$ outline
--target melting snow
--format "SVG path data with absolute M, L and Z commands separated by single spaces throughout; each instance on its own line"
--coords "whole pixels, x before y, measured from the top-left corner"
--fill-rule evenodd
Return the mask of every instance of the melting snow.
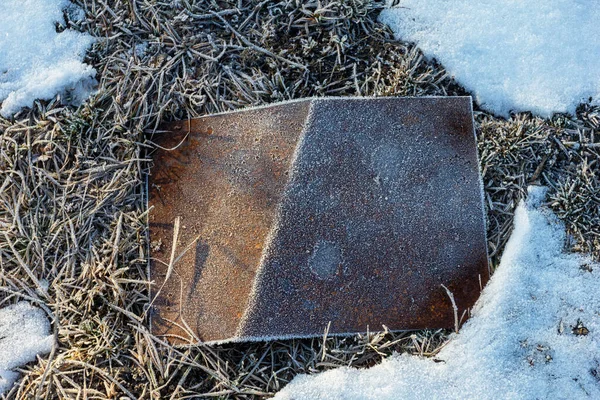
M 6 117 L 13 115 L 23 107 L 32 105 L 36 99 L 51 99 L 58 93 L 67 94 L 71 102 L 77 104 L 89 96 L 94 84 L 95 70 L 82 62 L 85 52 L 93 42 L 92 36 L 67 29 L 58 33 L 55 26 L 56 22 L 64 22 L 63 10 L 68 9 L 72 11 L 72 4 L 67 0 L 1 0 L 0 5 L 0 99 L 2 103 L 0 114 Z
M 384 10 L 379 19 L 389 25 L 399 39 L 416 43 L 426 55 L 438 59 L 458 82 L 473 93 L 481 107 L 506 117 L 509 111 L 530 111 L 548 117 L 554 112 L 574 112 L 577 105 L 591 98 L 599 105 L 600 90 L 600 3 L 594 0 L 548 0 L 544 1 L 522 0 L 485 0 L 481 1 L 463 0 L 400 0 L 398 7 Z
M 53 337 L 50 333 L 50 324 L 42 310 L 25 302 L 22 302 L 0 309 L 0 395 L 12 386 L 18 375 L 13 369 L 31 361 L 35 360 L 36 355 L 50 352 L 53 344 Z
M 531 187 L 527 201 L 516 209 L 514 230 L 507 245 L 500 265 L 474 308 L 472 317 L 436 357 L 437 361 L 406 355 L 395 355 L 371 369 L 338 368 L 318 375 L 297 377 L 274 398 L 279 399 L 486 399 L 561 399 L 600 398 L 600 266 L 583 256 L 561 253 L 566 233 L 555 216 L 541 206 L 545 195 L 545 188 Z

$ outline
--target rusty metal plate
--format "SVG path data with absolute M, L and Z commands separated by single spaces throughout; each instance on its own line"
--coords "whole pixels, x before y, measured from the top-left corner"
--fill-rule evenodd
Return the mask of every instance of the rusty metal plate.
M 454 327 L 453 307 L 442 285 L 453 293 L 460 317 L 475 301 L 489 277 L 482 196 L 470 97 L 429 97 L 425 98 L 329 98 L 301 100 L 167 124 L 153 139 L 163 148 L 155 152 L 149 179 L 152 289 L 151 320 L 153 332 L 177 343 L 237 341 L 321 335 L 330 322 L 330 335 L 379 330 L 384 325 L 393 330 Z

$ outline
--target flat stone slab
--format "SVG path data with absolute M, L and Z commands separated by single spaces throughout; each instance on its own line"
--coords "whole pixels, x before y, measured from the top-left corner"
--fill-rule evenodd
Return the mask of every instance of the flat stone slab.
M 322 335 L 330 322 L 329 335 L 381 330 L 382 324 L 393 330 L 454 327 L 454 310 L 443 285 L 453 293 L 460 317 L 474 303 L 489 277 L 486 245 L 484 212 L 470 97 L 424 97 L 418 98 L 334 98 L 306 99 L 172 123 L 152 139 L 164 149 L 156 150 L 149 180 L 152 291 L 151 320 L 153 333 L 176 343 L 239 341 Z M 180 220 L 175 249 L 173 242 L 176 217 Z

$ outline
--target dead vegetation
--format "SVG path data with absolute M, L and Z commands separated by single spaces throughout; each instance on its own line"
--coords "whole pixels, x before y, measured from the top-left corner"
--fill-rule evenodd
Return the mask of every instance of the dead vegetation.
M 581 105 L 575 119 L 557 114 L 549 121 L 526 114 L 515 115 L 507 121 L 482 113 L 476 116 L 480 156 L 488 214 L 488 241 L 490 254 L 495 265 L 512 228 L 512 216 L 514 208 L 520 199 L 524 197 L 527 186 L 531 184 L 547 186 L 550 190 L 548 204 L 566 225 L 570 236 L 567 247 L 574 251 L 591 252 L 597 259 L 600 255 L 600 207 L 598 165 L 600 158 L 597 140 L 599 109 Z
M 52 320 L 57 343 L 54 352 L 23 369 L 23 376 L 7 398 L 248 398 L 266 396 L 280 389 L 296 375 L 346 365 L 361 367 L 373 365 L 396 350 L 433 356 L 449 332 L 382 333 L 360 337 L 285 341 L 176 349 L 148 333 L 145 306 L 148 302 L 146 220 L 143 174 L 149 166 L 145 151 L 151 147 L 143 135 L 164 119 L 178 119 L 299 97 L 334 95 L 464 95 L 438 64 L 427 62 L 414 46 L 394 41 L 389 31 L 375 21 L 380 3 L 368 0 L 336 1 L 222 1 L 78 0 L 87 17 L 82 21 L 69 21 L 67 26 L 88 31 L 99 38 L 88 60 L 98 71 L 99 93 L 78 110 L 62 107 L 59 101 L 40 102 L 9 120 L 0 119 L 0 285 L 2 306 L 24 298 L 44 308 Z M 489 222 L 490 253 L 495 265 L 510 231 L 513 210 L 531 181 L 550 186 L 550 204 L 571 231 L 573 248 L 600 255 L 600 198 L 598 176 L 600 109 L 582 106 L 575 118 L 559 116 L 547 121 L 522 113 L 507 121 L 479 112 L 476 119 Z

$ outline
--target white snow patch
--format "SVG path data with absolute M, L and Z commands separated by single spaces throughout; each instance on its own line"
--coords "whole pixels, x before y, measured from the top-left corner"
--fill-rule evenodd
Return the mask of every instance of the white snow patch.
M 600 3 L 595 0 L 547 0 L 543 1 L 525 0 L 401 0 L 398 7 L 385 10 L 380 14 L 380 21 L 390 26 L 397 38 L 416 43 L 427 56 L 435 57 L 459 83 L 474 94 L 477 102 L 484 108 L 506 117 L 510 111 L 530 111 L 546 117 L 555 112 L 574 112 L 577 105 L 592 97 L 595 104 L 600 104 Z
M 529 189 L 529 197 L 526 203 L 521 203 L 516 210 L 514 230 L 503 255 L 501 263 L 474 308 L 472 317 L 435 358 L 440 362 L 407 355 L 394 355 L 379 365 L 369 369 L 340 368 L 312 376 L 298 376 L 274 398 L 281 399 L 485 399 L 561 399 L 600 398 L 600 266 L 583 256 L 562 253 L 565 232 L 555 216 L 540 206 L 546 193 L 544 188 L 534 187 Z
M 143 58 L 148 50 L 149 48 L 149 44 L 147 41 L 143 41 L 145 42 L 137 43 L 127 52 L 131 55 L 135 54 L 138 58 Z
M 25 302 L 22 302 L 0 309 L 0 395 L 11 387 L 18 376 L 17 372 L 11 370 L 35 360 L 36 355 L 50 352 L 54 341 L 53 337 L 50 333 L 50 324 L 42 310 Z
M 94 79 L 96 72 L 91 66 L 81 63 L 86 51 L 94 40 L 91 36 L 68 29 L 60 33 L 56 31 L 55 22 L 64 22 L 63 10 L 74 13 L 73 5 L 67 0 L 1 0 L 0 5 L 0 99 L 2 103 L 0 114 L 6 117 L 13 115 L 23 107 L 32 105 L 36 99 L 49 100 L 57 94 L 68 94 L 72 104 L 79 104 L 91 94 L 95 83 Z

